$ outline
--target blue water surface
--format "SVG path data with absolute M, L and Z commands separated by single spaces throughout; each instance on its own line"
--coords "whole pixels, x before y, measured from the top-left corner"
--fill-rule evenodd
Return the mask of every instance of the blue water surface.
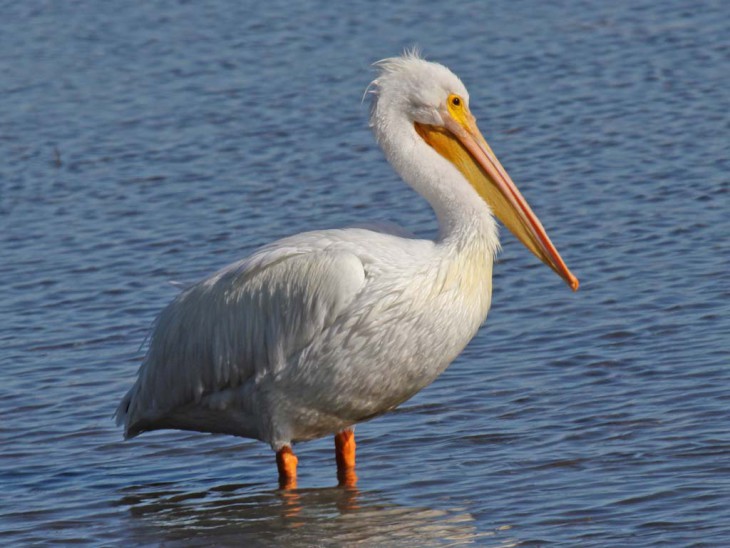
M 327 546 L 720 546 L 730 543 L 730 218 L 729 210 L 730 4 L 721 1 L 397 2 L 192 2 L 161 0 L 134 3 L 35 1 L 2 3 L 0 27 L 0 544 Z M 506 232 L 494 279 L 494 303 L 486 326 L 444 375 L 397 411 L 358 427 L 359 491 L 336 490 L 331 438 L 300 445 L 300 491 L 277 493 L 272 451 L 256 441 L 186 432 L 155 432 L 125 443 L 110 416 L 135 377 L 151 321 L 179 289 L 171 282 L 193 282 L 269 241 L 298 231 L 382 220 L 393 220 L 424 237 L 433 237 L 437 224 L 427 204 L 397 179 L 371 137 L 363 93 L 374 74 L 370 63 L 415 45 L 462 76 L 484 134 L 537 213 L 582 285 L 576 295 Z

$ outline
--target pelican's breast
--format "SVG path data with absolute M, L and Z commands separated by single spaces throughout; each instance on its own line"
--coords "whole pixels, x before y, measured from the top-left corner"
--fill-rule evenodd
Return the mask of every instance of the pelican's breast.
M 491 303 L 493 253 L 484 242 L 477 240 L 467 245 L 446 260 L 442 266 L 444 279 L 442 292 L 454 299 L 453 304 L 457 306 L 461 305 L 465 309 L 460 316 L 464 316 L 464 321 L 476 321 L 476 330 L 486 317 Z
M 294 363 L 278 376 L 279 387 L 286 386 L 287 396 L 283 402 L 295 439 L 307 439 L 333 428 L 337 429 L 392 409 L 434 381 L 458 355 L 473 337 L 486 317 L 491 301 L 492 252 L 481 238 L 471 238 L 461 245 L 418 242 L 400 243 L 397 254 L 386 245 L 387 252 L 365 261 L 367 282 L 362 292 L 338 321 L 294 358 Z

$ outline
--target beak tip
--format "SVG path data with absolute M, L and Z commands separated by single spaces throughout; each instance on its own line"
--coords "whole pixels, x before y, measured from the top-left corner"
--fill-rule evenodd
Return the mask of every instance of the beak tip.
M 568 283 L 571 288 L 574 292 L 578 290 L 580 284 L 579 280 L 575 277 L 571 275 L 568 281 Z

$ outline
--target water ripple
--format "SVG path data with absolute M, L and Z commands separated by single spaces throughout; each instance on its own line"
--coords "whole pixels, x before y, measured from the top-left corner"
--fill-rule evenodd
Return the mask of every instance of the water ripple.
M 0 540 L 2 544 L 180 545 L 597 546 L 724 545 L 730 537 L 730 436 L 730 364 L 727 115 L 729 111 L 725 4 L 645 0 L 624 5 L 593 3 L 457 3 L 445 18 L 441 3 L 351 2 L 335 11 L 323 4 L 178 3 L 156 0 L 127 8 L 15 2 L 5 7 L 0 35 L 0 147 L 4 160 L 0 168 L 0 447 Z M 415 43 L 462 75 L 486 136 L 583 283 L 573 296 L 508 233 L 495 272 L 494 304 L 486 326 L 452 367 L 431 387 L 385 417 L 358 427 L 360 491 L 335 490 L 331 439 L 299 446 L 301 491 L 287 495 L 272 490 L 275 472 L 269 448 L 251 441 L 180 432 L 159 432 L 125 443 L 110 417 L 141 361 L 141 345 L 155 316 L 179 288 L 275 238 L 307 229 L 392 219 L 426 237 L 436 232 L 432 212 L 396 179 L 366 129 L 367 109 L 359 104 L 374 61 Z

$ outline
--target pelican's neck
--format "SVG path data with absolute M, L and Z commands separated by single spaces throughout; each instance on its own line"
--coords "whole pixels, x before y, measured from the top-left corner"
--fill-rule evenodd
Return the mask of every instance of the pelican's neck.
M 420 137 L 411 123 L 404 121 L 400 123 L 386 124 L 386 131 L 382 131 L 375 125 L 376 136 L 389 162 L 403 179 L 429 202 L 437 217 L 439 225 L 439 235 L 437 243 L 461 249 L 470 244 L 477 243 L 493 257 L 499 249 L 497 226 L 489 207 L 454 165 L 439 154 Z

